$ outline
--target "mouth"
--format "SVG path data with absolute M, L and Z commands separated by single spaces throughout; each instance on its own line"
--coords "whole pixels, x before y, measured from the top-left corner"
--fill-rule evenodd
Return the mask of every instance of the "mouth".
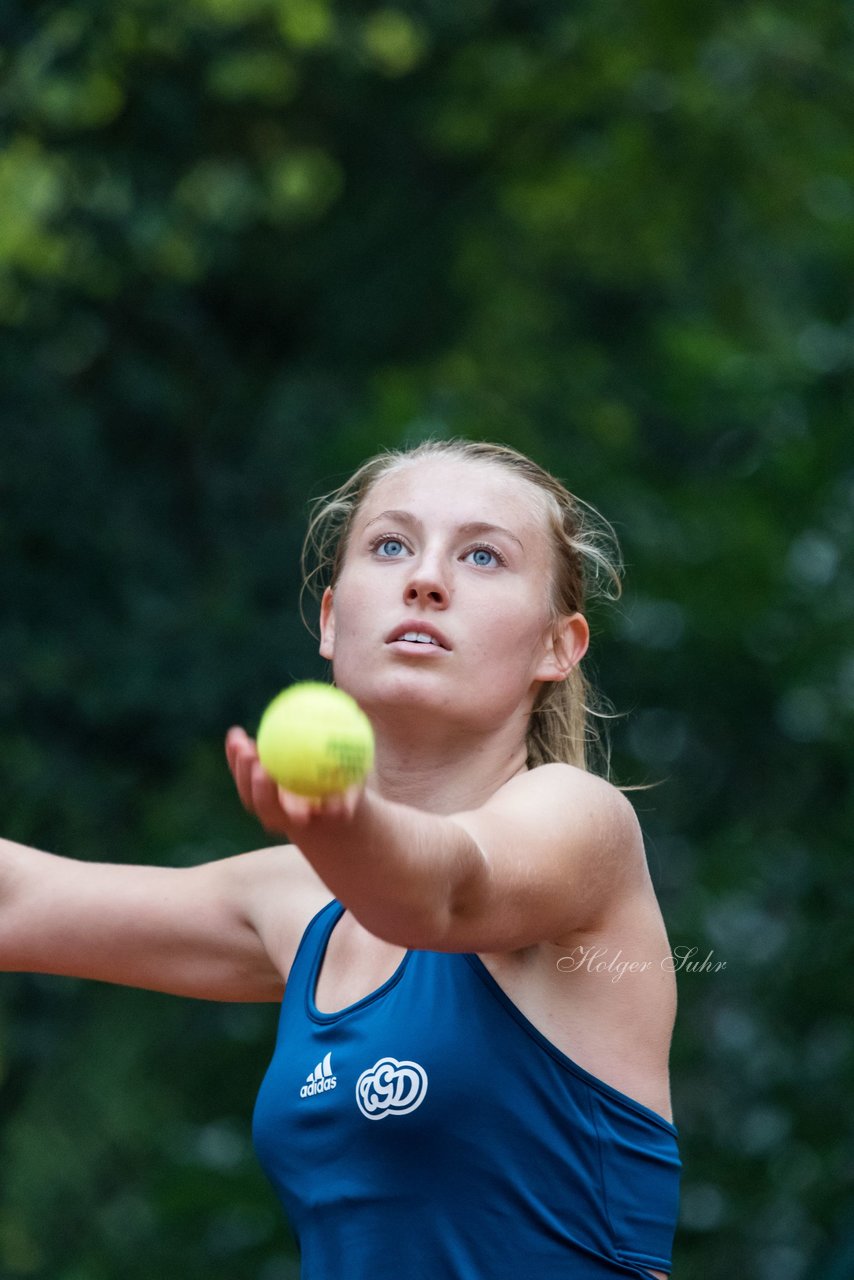
M 429 649 L 433 648 L 446 651 L 450 651 L 451 646 L 442 633 L 431 625 L 422 623 L 417 625 L 403 624 L 390 633 L 386 640 L 386 644 L 404 644 L 409 648 Z

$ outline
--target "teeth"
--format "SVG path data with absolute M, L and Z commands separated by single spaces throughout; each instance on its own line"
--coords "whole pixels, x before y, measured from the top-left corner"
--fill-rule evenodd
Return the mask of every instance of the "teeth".
M 403 634 L 400 638 L 405 641 L 423 643 L 430 643 L 438 645 L 438 641 L 427 634 L 415 631 L 411 631 Z

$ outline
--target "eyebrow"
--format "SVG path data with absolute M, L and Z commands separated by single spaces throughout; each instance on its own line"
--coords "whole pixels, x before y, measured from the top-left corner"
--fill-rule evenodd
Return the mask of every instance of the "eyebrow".
M 516 543 L 524 552 L 524 546 L 518 536 L 506 528 L 488 522 L 475 521 L 463 523 L 456 530 L 466 536 L 474 536 L 486 534 L 498 534 L 509 538 Z M 403 523 L 422 528 L 422 522 L 412 514 L 404 510 L 396 509 L 390 509 L 379 514 L 366 523 L 365 530 L 378 521 L 389 520 L 399 523 Z

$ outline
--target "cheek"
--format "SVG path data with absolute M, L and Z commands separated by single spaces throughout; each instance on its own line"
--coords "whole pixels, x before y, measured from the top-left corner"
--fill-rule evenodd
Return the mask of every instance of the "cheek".
M 527 673 L 541 658 L 544 646 L 544 638 L 549 626 L 550 616 L 544 609 L 538 612 L 533 602 L 528 608 L 511 613 L 505 613 L 497 623 L 494 616 L 488 620 L 484 619 L 482 638 L 472 649 L 477 659 Z
M 350 646 L 360 638 L 370 617 L 370 608 L 365 603 L 364 593 L 354 590 L 352 581 L 340 583 L 335 592 L 335 635 L 336 657 L 343 646 Z
M 547 577 L 537 575 L 532 581 L 526 582 L 513 601 L 512 616 L 514 633 L 521 638 L 526 636 L 532 644 L 537 643 L 552 622 L 553 612 Z

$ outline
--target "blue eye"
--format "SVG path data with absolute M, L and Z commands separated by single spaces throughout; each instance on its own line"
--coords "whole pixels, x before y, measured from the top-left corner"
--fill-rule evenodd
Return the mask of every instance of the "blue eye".
M 374 548 L 378 555 L 384 558 L 399 558 L 401 554 L 405 551 L 405 546 L 399 539 L 391 538 L 384 538 L 376 544 Z
M 491 567 L 492 563 L 500 563 L 497 553 L 485 546 L 473 548 L 468 554 L 466 558 L 471 557 L 471 562 L 479 567 Z

